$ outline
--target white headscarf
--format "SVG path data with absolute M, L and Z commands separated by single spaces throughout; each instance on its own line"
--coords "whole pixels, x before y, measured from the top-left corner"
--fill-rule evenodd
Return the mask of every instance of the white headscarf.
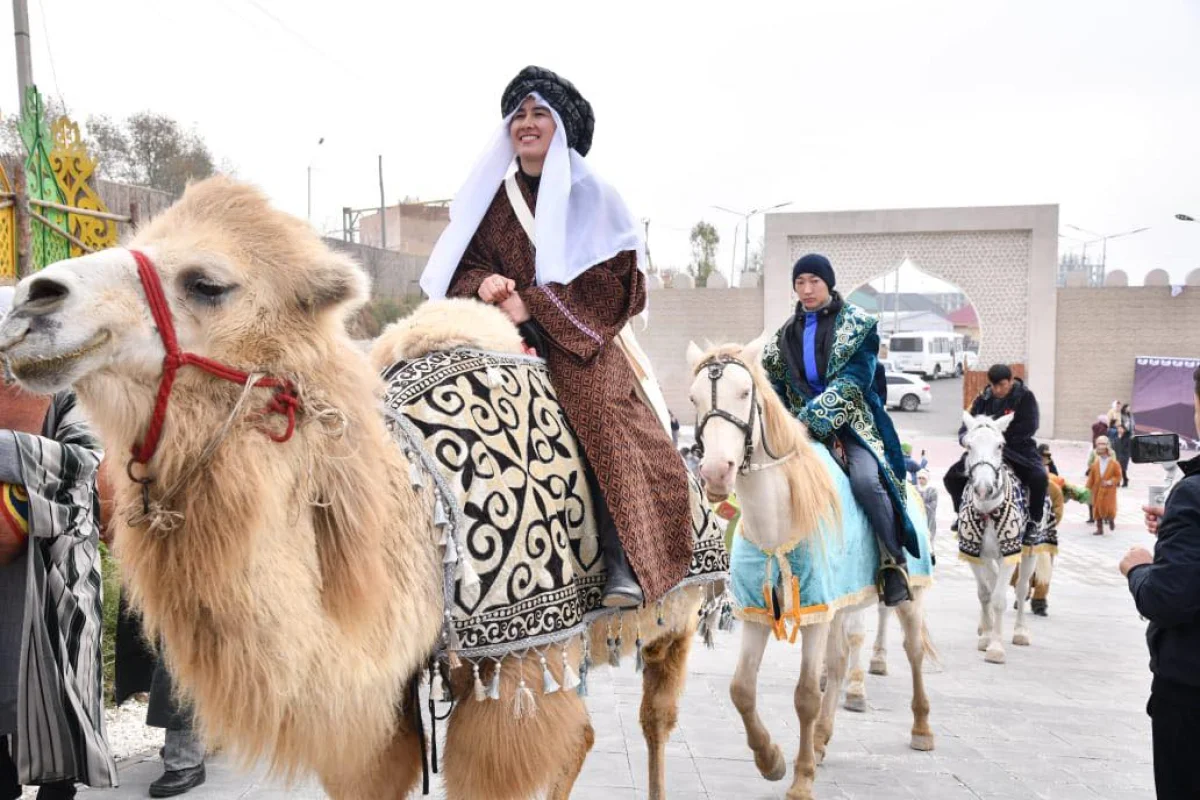
M 542 170 L 535 212 L 536 255 L 536 284 L 567 284 L 592 267 L 609 260 L 624 251 L 636 251 L 638 268 L 645 271 L 646 257 L 641 228 L 618 193 L 591 170 L 585 159 L 567 145 L 566 129 L 558 112 L 536 93 L 532 94 L 538 104 L 550 110 L 557 126 Z M 438 240 L 421 278 L 421 287 L 430 298 L 444 298 L 465 251 L 507 175 L 514 168 L 516 153 L 511 140 L 510 127 L 515 112 L 506 116 L 450 206 L 450 224 Z

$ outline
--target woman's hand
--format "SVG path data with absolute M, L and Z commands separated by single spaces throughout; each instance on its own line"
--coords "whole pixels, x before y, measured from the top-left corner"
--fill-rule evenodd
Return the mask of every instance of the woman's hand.
M 519 325 L 529 320 L 532 317 L 526 305 L 520 295 L 514 291 L 503 301 L 498 306 L 500 310 L 504 312 L 515 325 Z
M 514 295 L 516 288 L 515 281 L 498 274 L 492 274 L 479 285 L 478 296 L 483 302 L 492 305 L 499 305 Z

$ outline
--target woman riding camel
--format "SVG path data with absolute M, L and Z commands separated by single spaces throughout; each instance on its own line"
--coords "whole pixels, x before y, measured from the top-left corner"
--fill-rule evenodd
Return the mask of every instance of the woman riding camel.
M 546 361 L 557 395 L 586 455 L 608 579 L 604 591 L 604 606 L 633 607 L 659 598 L 685 576 L 693 553 L 688 479 L 685 467 L 655 411 L 638 394 L 638 377 L 621 347 L 614 342 L 629 320 L 646 308 L 645 256 L 640 227 L 617 192 L 597 176 L 584 159 L 592 143 L 594 119 L 590 104 L 571 83 L 544 68 L 526 67 L 510 82 L 501 99 L 503 122 L 452 204 L 450 224 L 439 240 L 420 281 L 428 296 L 476 298 L 503 310 Z

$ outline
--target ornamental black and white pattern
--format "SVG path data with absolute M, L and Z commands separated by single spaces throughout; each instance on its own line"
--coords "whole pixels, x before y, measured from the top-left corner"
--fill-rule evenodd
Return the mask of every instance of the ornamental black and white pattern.
M 605 575 L 590 492 L 579 445 L 556 398 L 543 360 L 460 349 L 400 362 L 384 371 L 386 424 L 400 445 L 431 471 L 442 502 L 446 504 L 446 596 L 451 648 L 465 658 L 495 657 L 573 637 L 599 613 Z M 723 578 L 729 566 L 722 535 L 697 485 L 692 485 L 694 554 L 686 583 Z

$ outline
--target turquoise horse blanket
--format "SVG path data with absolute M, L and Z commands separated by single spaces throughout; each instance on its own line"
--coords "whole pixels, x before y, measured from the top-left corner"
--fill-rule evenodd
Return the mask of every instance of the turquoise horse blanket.
M 849 479 L 825 447 L 813 447 L 831 475 L 842 506 L 842 532 L 822 528 L 820 541 L 812 538 L 767 553 L 743 537 L 740 530 L 734 539 L 731 556 L 730 577 L 737 616 L 743 620 L 771 626 L 777 637 L 794 641 L 800 627 L 829 621 L 840 608 L 858 604 L 876 595 L 876 577 L 881 561 L 878 543 L 863 512 L 853 498 Z M 932 583 L 932 566 L 927 523 L 923 503 L 916 489 L 905 481 L 908 493 L 907 512 L 919 539 L 920 559 L 906 553 L 911 585 L 916 587 Z

